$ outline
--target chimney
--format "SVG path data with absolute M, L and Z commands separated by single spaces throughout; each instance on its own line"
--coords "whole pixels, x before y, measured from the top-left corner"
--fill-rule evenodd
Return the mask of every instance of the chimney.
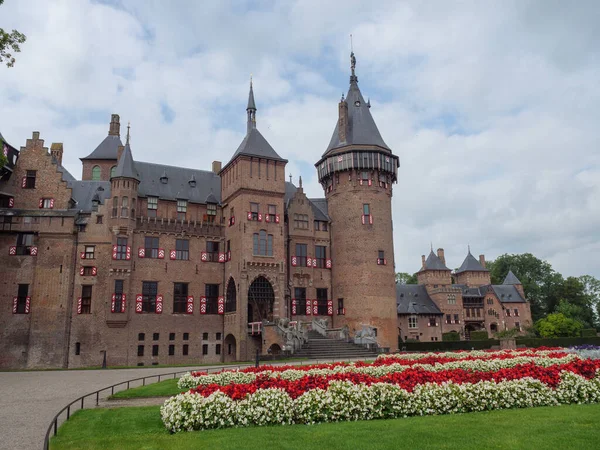
M 437 251 L 437 255 L 438 257 L 442 262 L 445 266 L 446 261 L 445 260 L 444 249 L 442 248 L 438 248 Z
M 486 268 L 486 264 L 484 255 L 479 255 L 479 260 L 480 264 L 484 267 L 482 268 Z
M 222 162 L 220 161 L 213 161 L 212 164 L 212 169 L 213 173 L 217 174 L 221 171 L 222 167 Z
M 112 136 L 120 136 L 120 119 L 118 114 L 112 114 L 111 116 L 111 120 L 108 134 Z
M 348 105 L 342 96 L 342 99 L 339 104 L 339 116 L 338 127 L 339 141 L 343 143 L 347 141 L 348 121 Z
M 51 155 L 58 165 L 62 165 L 63 147 L 63 143 L 52 143 L 51 146 Z
M 119 145 L 117 148 L 117 163 L 119 162 L 124 151 L 124 147 L 125 148 L 123 145 Z
M 422 268 L 425 269 L 426 265 L 426 260 L 425 255 L 422 255 Z

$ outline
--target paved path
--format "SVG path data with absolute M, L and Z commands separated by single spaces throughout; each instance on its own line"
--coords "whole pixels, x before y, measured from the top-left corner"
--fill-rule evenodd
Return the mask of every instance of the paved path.
M 194 367 L 100 370 L 37 371 L 25 372 L 0 372 L 0 450 L 35 450 L 43 448 L 43 440 L 48 426 L 56 413 L 70 402 L 83 395 L 119 382 L 150 375 L 171 373 L 176 371 L 203 370 L 203 371 L 228 368 L 233 366 L 204 366 Z M 276 364 L 289 364 L 296 365 L 321 362 L 332 362 L 332 360 L 311 361 L 280 362 Z M 95 406 L 95 401 L 91 399 L 85 404 L 85 408 Z M 110 394 L 109 390 L 104 396 Z M 353 359 L 343 359 L 348 361 Z

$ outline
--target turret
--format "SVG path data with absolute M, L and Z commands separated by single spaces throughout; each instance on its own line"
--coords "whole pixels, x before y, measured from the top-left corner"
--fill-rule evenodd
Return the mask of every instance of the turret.
M 352 53 L 350 85 L 347 95 L 343 96 L 338 106 L 338 120 L 328 147 L 322 157 L 316 164 L 319 181 L 322 185 L 328 202 L 328 212 L 331 219 L 332 249 L 332 285 L 333 295 L 338 307 L 343 313 L 334 317 L 334 327 L 347 325 L 352 333 L 360 330 L 366 326 L 376 329 L 378 344 L 382 347 L 397 348 L 396 305 L 391 201 L 392 193 L 392 183 L 397 181 L 398 159 L 384 141 L 373 119 L 369 105 L 362 96 L 355 71 L 356 61 Z
M 469 247 L 467 256 L 459 268 L 455 273 L 457 284 L 462 284 L 474 287 L 491 284 L 491 280 L 489 271 L 486 267 L 485 259 L 484 255 L 480 255 L 478 261 L 471 253 Z
M 129 124 L 125 146 L 118 146 L 117 153 L 119 156 L 118 163 L 110 179 L 111 183 L 111 193 L 112 201 L 111 218 L 113 227 L 118 226 L 120 229 L 127 228 L 129 233 L 135 226 L 136 210 L 140 177 L 136 169 L 131 150 L 130 141 Z

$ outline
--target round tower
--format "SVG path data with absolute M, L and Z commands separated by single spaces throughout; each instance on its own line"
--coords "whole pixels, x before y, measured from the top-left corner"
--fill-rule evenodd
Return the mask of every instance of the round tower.
M 331 219 L 332 286 L 335 314 L 334 327 L 348 326 L 351 336 L 367 327 L 375 328 L 374 332 L 379 347 L 397 348 L 397 318 L 391 201 L 393 183 L 397 181 L 399 161 L 383 140 L 370 112 L 370 102 L 365 102 L 359 88 L 355 68 L 356 60 L 352 52 L 350 85 L 347 96 L 339 102 L 339 118 L 328 148 L 316 165 L 319 181 L 323 186 L 328 204 L 328 213 Z

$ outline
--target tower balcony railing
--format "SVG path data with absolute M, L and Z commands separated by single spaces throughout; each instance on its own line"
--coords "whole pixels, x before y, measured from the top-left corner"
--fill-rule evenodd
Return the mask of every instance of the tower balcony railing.
M 263 323 L 261 322 L 252 322 L 248 323 L 248 334 L 255 335 L 259 335 L 262 333 Z

